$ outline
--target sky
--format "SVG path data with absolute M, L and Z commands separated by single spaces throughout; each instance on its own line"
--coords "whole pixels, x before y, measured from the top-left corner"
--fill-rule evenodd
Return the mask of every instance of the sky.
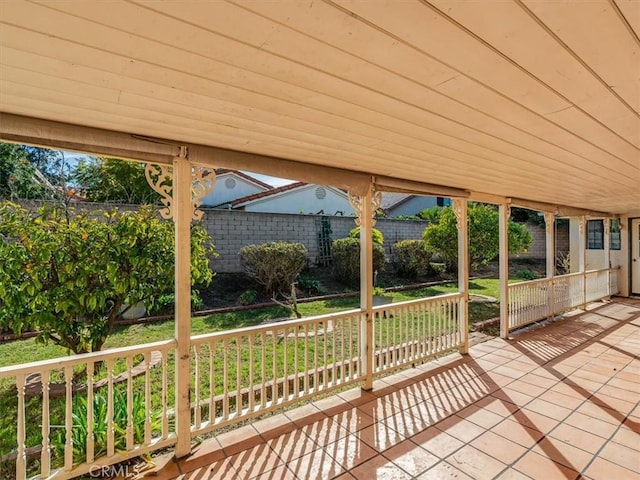
M 283 186 L 295 182 L 294 180 L 285 179 L 271 176 L 267 175 L 259 174 L 248 171 L 242 171 L 245 173 L 259 180 L 275 187 Z M 71 166 L 75 166 L 80 159 L 89 157 L 89 155 L 75 152 L 63 151 L 65 158 Z

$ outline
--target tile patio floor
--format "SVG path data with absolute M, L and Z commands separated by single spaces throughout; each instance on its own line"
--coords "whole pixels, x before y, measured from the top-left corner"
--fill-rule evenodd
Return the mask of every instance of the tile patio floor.
M 220 435 L 197 446 L 191 456 L 176 463 L 169 461 L 157 473 L 157 478 L 188 480 L 213 479 L 388 479 L 573 479 L 580 478 L 610 480 L 640 479 L 640 300 L 618 299 L 611 303 L 594 304 L 589 311 L 516 335 L 509 341 L 495 339 L 473 346 L 468 356 L 454 355 L 377 380 L 371 393 L 353 389 Z

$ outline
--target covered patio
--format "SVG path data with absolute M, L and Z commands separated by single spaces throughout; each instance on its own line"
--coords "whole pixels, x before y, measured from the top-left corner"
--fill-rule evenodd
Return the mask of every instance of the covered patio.
M 274 478 L 369 478 L 376 468 L 380 476 L 439 478 L 577 478 L 633 478 L 640 474 L 636 459 L 638 434 L 638 301 L 623 298 L 524 334 L 522 328 L 617 294 L 625 298 L 640 292 L 640 86 L 639 69 L 640 3 L 618 0 L 568 3 L 526 1 L 465 2 L 451 1 L 190 2 L 110 1 L 5 1 L 0 17 L 0 139 L 143 162 L 176 230 L 175 333 L 160 342 L 0 368 L 0 379 L 16 385 L 16 443 L 11 453 L 17 478 L 70 478 L 150 452 L 173 447 L 178 463 L 170 461 L 161 473 L 169 478 Z M 202 195 L 214 188 L 216 167 L 245 170 L 342 188 L 349 193 L 360 227 L 361 303 L 356 310 L 192 337 L 190 322 L 190 226 Z M 457 223 L 458 292 L 374 308 L 372 233 L 382 191 L 450 197 Z M 471 201 L 491 203 L 499 209 L 501 339 L 470 347 L 468 338 L 469 256 L 467 204 Z M 546 224 L 546 278 L 509 285 L 509 216 L 512 205 L 540 212 Z M 74 451 L 72 407 L 78 397 L 93 405 L 95 381 L 107 385 L 105 449 L 96 448 L 92 410 L 88 408 L 86 444 L 80 454 Z M 571 273 L 556 276 L 554 238 L 555 220 L 570 217 L 573 223 Z M 52 454 L 49 382 L 64 383 L 63 451 Z M 140 394 L 143 416 L 135 418 L 127 407 L 125 432 L 114 432 L 114 392 L 119 390 L 131 408 L 133 393 Z M 42 379 L 42 398 L 31 402 L 25 395 L 26 378 L 34 373 Z M 86 372 L 86 389 L 78 393 L 73 384 L 74 371 Z M 42 434 L 27 441 L 26 424 L 35 421 Z M 310 404 L 261 421 L 255 419 L 305 402 Z M 145 374 L 133 379 L 130 371 L 136 362 Z M 216 437 L 194 447 L 194 442 L 211 433 Z M 220 433 L 236 424 L 246 424 L 234 432 Z M 105 366 L 94 379 L 95 365 Z
M 593 304 L 588 310 L 517 334 L 508 340 L 497 339 L 471 346 L 468 356 L 453 354 L 375 381 L 373 390 L 350 389 L 203 441 L 193 449 L 192 455 L 175 463 L 170 456 L 160 459 L 150 478 L 190 480 L 209 479 L 409 479 L 627 479 L 640 478 L 640 385 L 637 380 L 640 373 L 640 300 L 620 299 Z

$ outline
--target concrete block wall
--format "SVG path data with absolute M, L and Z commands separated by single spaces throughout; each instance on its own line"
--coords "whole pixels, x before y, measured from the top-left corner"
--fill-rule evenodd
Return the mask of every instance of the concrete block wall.
M 215 249 L 220 255 L 212 260 L 211 265 L 214 271 L 223 273 L 240 272 L 242 268 L 238 252 L 243 246 L 276 241 L 296 242 L 303 243 L 308 249 L 309 267 L 318 264 L 318 239 L 321 228 L 319 215 L 281 214 L 211 209 L 204 209 L 203 223 L 214 240 Z M 391 248 L 396 241 L 404 239 L 420 239 L 422 232 L 428 223 L 423 221 L 415 221 L 384 219 L 378 219 L 376 226 L 384 235 L 387 254 L 391 256 Z M 354 217 L 331 216 L 331 240 L 347 237 L 350 230 L 355 227 Z
M 238 252 L 244 245 L 276 241 L 299 242 L 304 244 L 308 251 L 309 266 L 315 266 L 318 262 L 318 252 L 321 215 L 285 214 L 208 209 L 204 208 L 203 223 L 214 241 L 215 248 L 219 255 L 211 261 L 211 266 L 214 271 L 224 273 L 241 272 L 242 268 Z M 406 239 L 421 239 L 428 222 L 415 220 L 377 219 L 376 228 L 381 231 L 385 239 L 384 248 L 391 262 L 393 258 L 393 245 L 398 241 Z M 533 241 L 528 251 L 512 258 L 545 259 L 545 232 L 544 228 L 533 225 L 527 226 L 533 237 Z M 331 240 L 347 237 L 350 230 L 355 227 L 354 217 L 340 216 L 330 216 Z M 91 211 L 117 208 L 121 211 L 138 209 L 137 205 L 120 205 L 84 202 L 75 202 L 71 205 L 78 210 L 86 210 Z M 556 252 L 569 252 L 569 227 L 568 223 L 556 230 Z M 46 202 L 40 201 L 22 201 L 23 207 L 34 208 Z
M 527 224 L 526 226 L 533 238 L 533 240 L 527 252 L 521 253 L 517 255 L 512 255 L 511 258 L 540 259 L 546 259 L 546 233 L 545 228 L 537 225 Z M 556 254 L 569 252 L 569 228 L 568 224 L 557 226 L 555 234 L 556 240 Z

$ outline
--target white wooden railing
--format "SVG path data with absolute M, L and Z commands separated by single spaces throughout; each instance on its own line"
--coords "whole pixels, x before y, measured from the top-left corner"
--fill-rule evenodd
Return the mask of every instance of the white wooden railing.
M 570 274 L 548 278 L 510 284 L 508 293 L 509 331 L 589 303 L 618 293 L 618 268 L 611 268 Z
M 15 403 L 9 407 L 10 411 L 1 412 L 3 422 L 16 417 L 16 450 L 0 459 L 8 463 L 15 461 L 15 474 L 17 479 L 24 479 L 28 474 L 40 478 L 69 478 L 96 471 L 100 466 L 114 464 L 147 452 L 170 446 L 175 443 L 169 412 L 174 399 L 170 369 L 176 341 L 169 340 L 148 344 L 114 349 L 0 368 L 0 387 L 9 391 L 7 385 L 16 385 Z M 27 439 L 27 425 L 40 425 L 41 434 L 36 441 Z M 161 385 L 160 391 L 152 391 L 151 384 Z
M 16 478 L 71 478 L 143 453 L 173 445 L 176 441 L 173 417 L 175 411 L 173 381 L 176 341 L 161 342 L 0 368 L 0 387 L 18 386 L 12 412 L 2 412 L 17 419 L 15 450 L 3 460 L 16 462 Z M 366 315 L 361 309 L 191 337 L 192 358 L 191 433 L 194 437 L 312 397 L 316 394 L 364 381 L 363 358 Z M 380 373 L 429 359 L 439 354 L 464 347 L 465 337 L 461 317 L 464 295 L 456 293 L 375 307 L 373 314 L 373 373 Z M 29 390 L 35 376 L 43 379 L 43 394 Z M 41 437 L 32 432 L 27 440 L 27 423 L 41 425 Z M 80 441 L 77 433 L 86 432 Z
M 358 382 L 361 376 L 360 359 L 362 313 L 359 309 L 338 313 L 197 336 L 192 337 L 194 389 L 192 400 L 193 413 L 191 435 L 200 435 L 223 426 L 312 397 L 318 393 Z
M 464 344 L 465 338 L 460 314 L 464 293 L 453 293 L 438 296 L 390 304 L 374 307 L 374 372 L 379 373 L 429 359 L 444 352 L 461 348 Z

